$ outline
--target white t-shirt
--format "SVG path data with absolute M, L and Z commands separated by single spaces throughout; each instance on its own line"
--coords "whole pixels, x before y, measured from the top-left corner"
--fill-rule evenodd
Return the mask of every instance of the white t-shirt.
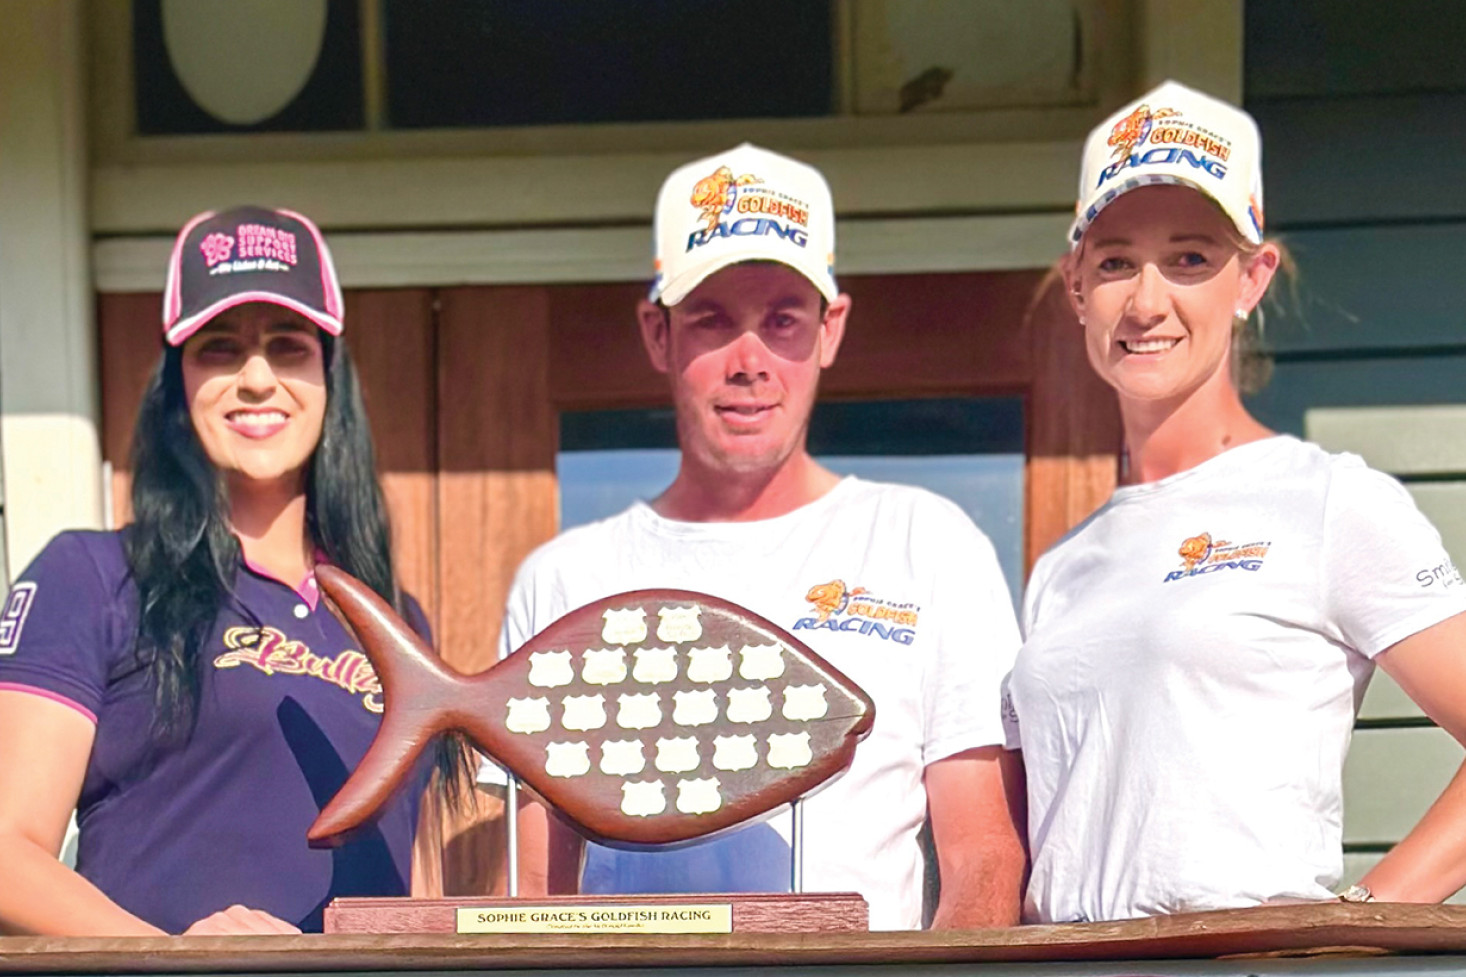
M 805 801 L 804 887 L 809 891 L 859 891 L 869 902 L 873 929 L 919 928 L 921 921 L 924 861 L 916 837 L 927 813 L 922 773 L 927 765 L 965 750 L 1003 743 L 999 690 L 1018 646 L 1018 632 L 1009 595 L 991 544 L 956 505 L 925 490 L 847 478 L 821 498 L 777 519 L 736 523 L 695 523 L 664 519 L 642 502 L 608 520 L 570 530 L 533 553 L 520 568 L 508 600 L 501 647 L 506 654 L 570 610 L 617 592 L 656 587 L 698 590 L 741 604 L 794 634 L 868 692 L 876 704 L 876 720 L 847 773 Z M 671 862 L 679 892 L 722 889 L 727 872 L 685 858 Z M 789 819 L 787 809 L 751 831 L 764 835 L 757 848 L 766 852 L 773 827 L 784 859 L 777 876 L 787 882 Z M 648 854 L 600 851 L 602 858 L 678 859 L 679 852 Z M 827 615 L 807 598 L 819 587 Z
M 1328 899 L 1341 873 L 1342 767 L 1357 709 L 1379 651 L 1466 609 L 1466 588 L 1433 529 L 1400 484 L 1351 455 L 1333 455 L 1289 436 L 1248 443 L 1159 482 L 1126 487 L 1038 561 L 1028 587 L 1023 615 L 1026 641 L 1009 682 L 1010 745 L 1022 745 L 1027 772 L 1032 870 L 1024 917 L 1043 922 L 1099 920 L 1253 905 L 1271 901 Z

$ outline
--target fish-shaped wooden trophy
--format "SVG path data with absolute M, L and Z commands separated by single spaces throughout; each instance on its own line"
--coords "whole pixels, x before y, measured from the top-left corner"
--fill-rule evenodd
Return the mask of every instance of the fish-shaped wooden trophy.
M 338 568 L 318 567 L 316 579 L 358 638 L 383 687 L 385 707 L 380 729 L 362 761 L 312 825 L 308 838 L 313 847 L 336 845 L 370 817 L 405 778 L 435 735 L 460 730 L 481 750 L 544 798 L 584 834 L 602 843 L 624 847 L 672 845 L 710 836 L 797 800 L 849 765 L 858 742 L 873 726 L 875 707 L 863 690 L 793 636 L 747 609 L 709 595 L 678 590 L 643 590 L 607 597 L 566 614 L 490 669 L 469 677 L 441 662 L 381 597 Z

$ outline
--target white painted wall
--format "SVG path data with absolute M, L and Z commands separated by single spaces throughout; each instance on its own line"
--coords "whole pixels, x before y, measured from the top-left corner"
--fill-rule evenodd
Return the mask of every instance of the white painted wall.
M 10 573 L 18 572 L 55 532 L 66 527 L 99 526 L 102 514 L 95 349 L 89 257 L 83 27 L 79 0 L 4 0 L 0 29 L 0 453 L 6 503 L 5 541 Z

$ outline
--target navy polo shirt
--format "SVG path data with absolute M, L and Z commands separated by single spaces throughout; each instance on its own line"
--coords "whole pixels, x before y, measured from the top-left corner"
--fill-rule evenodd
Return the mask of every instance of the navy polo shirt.
M 383 693 L 372 668 L 343 626 L 316 597 L 313 580 L 298 590 L 243 565 L 237 571 L 232 602 L 218 617 L 199 658 L 200 694 L 196 727 L 183 743 L 159 749 L 153 734 L 154 690 L 134 654 L 138 604 L 118 533 L 68 532 L 56 537 L 18 579 L 0 612 L 0 688 L 44 695 L 77 710 L 96 724 L 95 739 L 78 803 L 78 871 L 122 907 L 169 932 L 180 932 L 196 920 L 236 903 L 267 911 L 308 931 L 321 929 L 323 906 L 337 895 L 407 895 L 417 806 L 431 766 L 424 761 L 416 778 L 381 810 L 379 819 L 352 842 L 333 850 L 312 850 L 306 843 L 306 829 L 363 757 L 380 722 Z M 429 634 L 419 606 L 409 600 L 409 623 L 426 638 Z

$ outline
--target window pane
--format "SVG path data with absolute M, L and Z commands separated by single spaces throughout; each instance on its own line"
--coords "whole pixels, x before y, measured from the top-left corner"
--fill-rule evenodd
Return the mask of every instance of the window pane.
M 138 133 L 144 135 L 345 130 L 362 128 L 364 118 L 358 0 L 281 0 L 243 5 L 197 3 L 192 0 L 132 0 L 134 98 Z
M 828 115 L 832 107 L 832 35 L 829 0 L 432 0 L 386 0 L 386 60 L 391 124 L 396 127 L 439 127 Z
M 873 0 L 854 0 L 853 64 L 855 107 L 857 114 L 885 114 L 915 111 L 966 111 L 1000 107 L 1079 104 L 1087 98 L 1082 61 L 1088 40 L 1082 32 L 1083 8 L 1096 6 L 1089 0 Z

